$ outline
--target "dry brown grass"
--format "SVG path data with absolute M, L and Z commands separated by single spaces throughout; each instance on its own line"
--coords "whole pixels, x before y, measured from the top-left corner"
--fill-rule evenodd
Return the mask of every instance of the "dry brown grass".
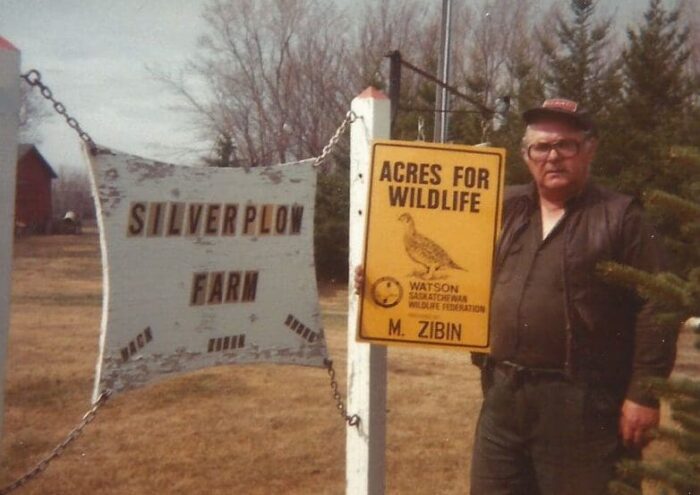
M 113 494 L 128 495 L 157 493 L 216 494 L 344 494 L 345 427 L 334 408 L 326 373 L 322 369 L 268 365 L 218 367 L 178 377 L 111 399 L 85 433 L 42 475 L 18 493 L 26 494 Z M 23 238 L 15 243 L 11 324 L 5 404 L 5 421 L 0 454 L 0 482 L 2 486 L 20 476 L 62 439 L 89 407 L 98 343 L 101 296 L 101 274 L 97 234 L 93 229 L 85 235 Z M 471 444 L 480 398 L 477 374 L 464 353 L 391 347 L 389 353 L 387 468 L 387 494 L 467 494 Z M 324 286 L 322 304 L 330 354 L 335 361 L 341 388 L 345 390 L 347 291 Z M 679 352 L 679 370 L 697 372 L 694 351 Z M 669 455 L 669 448 L 660 444 L 651 447 L 649 458 Z M 683 336 L 682 350 L 689 348 L 690 336 Z
M 83 435 L 37 479 L 21 490 L 21 494 L 137 494 L 156 493 L 219 494 L 344 494 L 345 428 L 334 407 L 327 376 L 323 369 L 268 365 L 218 367 L 174 378 L 111 399 Z M 23 238 L 16 241 L 13 277 L 12 308 L 5 404 L 5 420 L 0 455 L 0 486 L 14 480 L 54 447 L 79 420 L 89 406 L 98 342 L 101 296 L 101 274 L 97 233 L 93 229 L 84 235 Z M 471 440 L 480 398 L 477 376 L 464 353 L 391 348 L 388 395 L 387 492 L 399 494 L 467 493 Z M 326 286 L 321 297 L 330 354 L 335 361 L 341 388 L 345 391 L 346 337 L 346 291 Z

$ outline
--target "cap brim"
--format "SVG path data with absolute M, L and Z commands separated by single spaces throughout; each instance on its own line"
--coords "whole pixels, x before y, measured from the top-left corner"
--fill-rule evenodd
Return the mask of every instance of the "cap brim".
M 578 129 L 585 131 L 594 131 L 595 127 L 592 121 L 587 114 L 582 113 L 574 114 L 573 113 L 551 108 L 535 108 L 525 111 L 522 116 L 527 125 L 547 120 L 553 120 L 566 122 Z

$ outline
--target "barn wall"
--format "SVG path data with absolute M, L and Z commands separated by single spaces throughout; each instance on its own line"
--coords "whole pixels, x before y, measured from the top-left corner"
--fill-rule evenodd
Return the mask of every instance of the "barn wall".
M 16 221 L 24 223 L 31 231 L 44 232 L 52 219 L 51 182 L 51 176 L 38 157 L 30 153 L 22 158 L 18 164 L 17 175 L 17 184 L 15 214 Z

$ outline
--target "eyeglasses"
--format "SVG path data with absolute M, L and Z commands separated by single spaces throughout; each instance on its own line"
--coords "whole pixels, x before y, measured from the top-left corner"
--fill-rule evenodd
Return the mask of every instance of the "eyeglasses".
M 558 155 L 564 158 L 571 158 L 576 156 L 580 151 L 582 143 L 576 140 L 570 139 L 565 139 L 552 143 L 535 143 L 528 146 L 527 153 L 529 158 L 534 161 L 542 161 L 546 160 L 553 149 L 557 151 Z

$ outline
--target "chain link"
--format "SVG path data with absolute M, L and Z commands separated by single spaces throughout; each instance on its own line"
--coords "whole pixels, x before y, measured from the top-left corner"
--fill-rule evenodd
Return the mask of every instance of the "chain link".
M 41 81 L 41 73 L 37 70 L 33 69 L 20 76 L 31 86 L 39 88 L 41 95 L 52 103 L 53 107 L 58 114 L 63 116 L 69 126 L 77 132 L 79 136 L 89 147 L 92 152 L 97 149 L 96 144 L 87 132 L 83 130 L 78 121 L 67 113 L 65 105 L 54 98 L 51 89 Z M 358 116 L 351 110 L 346 113 L 345 118 L 332 137 L 329 142 L 323 149 L 321 154 L 314 163 L 314 167 L 320 166 L 332 152 L 348 125 L 354 122 Z
M 41 81 L 41 73 L 37 70 L 33 69 L 20 76 L 32 87 L 37 87 L 43 97 L 51 102 L 55 111 L 64 118 L 67 124 L 76 131 L 78 135 L 88 146 L 91 152 L 94 152 L 97 148 L 96 144 L 86 131 L 82 129 L 78 121 L 73 117 L 68 114 L 65 105 L 55 99 L 50 88 Z
M 357 414 L 352 415 L 348 415 L 346 406 L 339 391 L 332 360 L 327 359 L 324 361 L 330 380 L 330 384 L 332 396 L 336 403 L 336 407 L 340 415 L 349 426 L 359 427 L 360 422 L 360 418 Z M 320 166 L 332 152 L 346 128 L 358 118 L 354 111 L 350 110 L 346 114 L 345 118 L 325 147 L 323 149 L 321 154 L 314 163 L 314 167 Z
M 330 384 L 332 395 L 336 402 L 336 407 L 342 417 L 349 426 L 359 427 L 360 422 L 360 418 L 357 414 L 349 415 L 348 416 L 346 406 L 338 389 L 338 384 L 335 377 L 335 371 L 333 367 L 333 361 L 327 358 L 324 362 L 327 369 L 328 374 L 330 378 Z
M 346 113 L 345 118 L 325 147 L 323 149 L 321 154 L 316 159 L 313 166 L 316 167 L 320 166 L 327 158 L 331 153 L 337 144 L 341 136 L 345 131 L 348 125 L 352 123 L 357 119 L 357 115 L 351 110 Z
M 88 412 L 84 415 L 82 420 L 52 452 L 38 463 L 33 469 L 29 471 L 23 476 L 12 483 L 0 489 L 0 495 L 7 495 L 35 478 L 44 471 L 53 460 L 61 455 L 71 443 L 77 439 L 82 433 L 85 428 L 95 417 L 98 411 L 111 395 L 111 391 L 105 390 L 99 397 Z

